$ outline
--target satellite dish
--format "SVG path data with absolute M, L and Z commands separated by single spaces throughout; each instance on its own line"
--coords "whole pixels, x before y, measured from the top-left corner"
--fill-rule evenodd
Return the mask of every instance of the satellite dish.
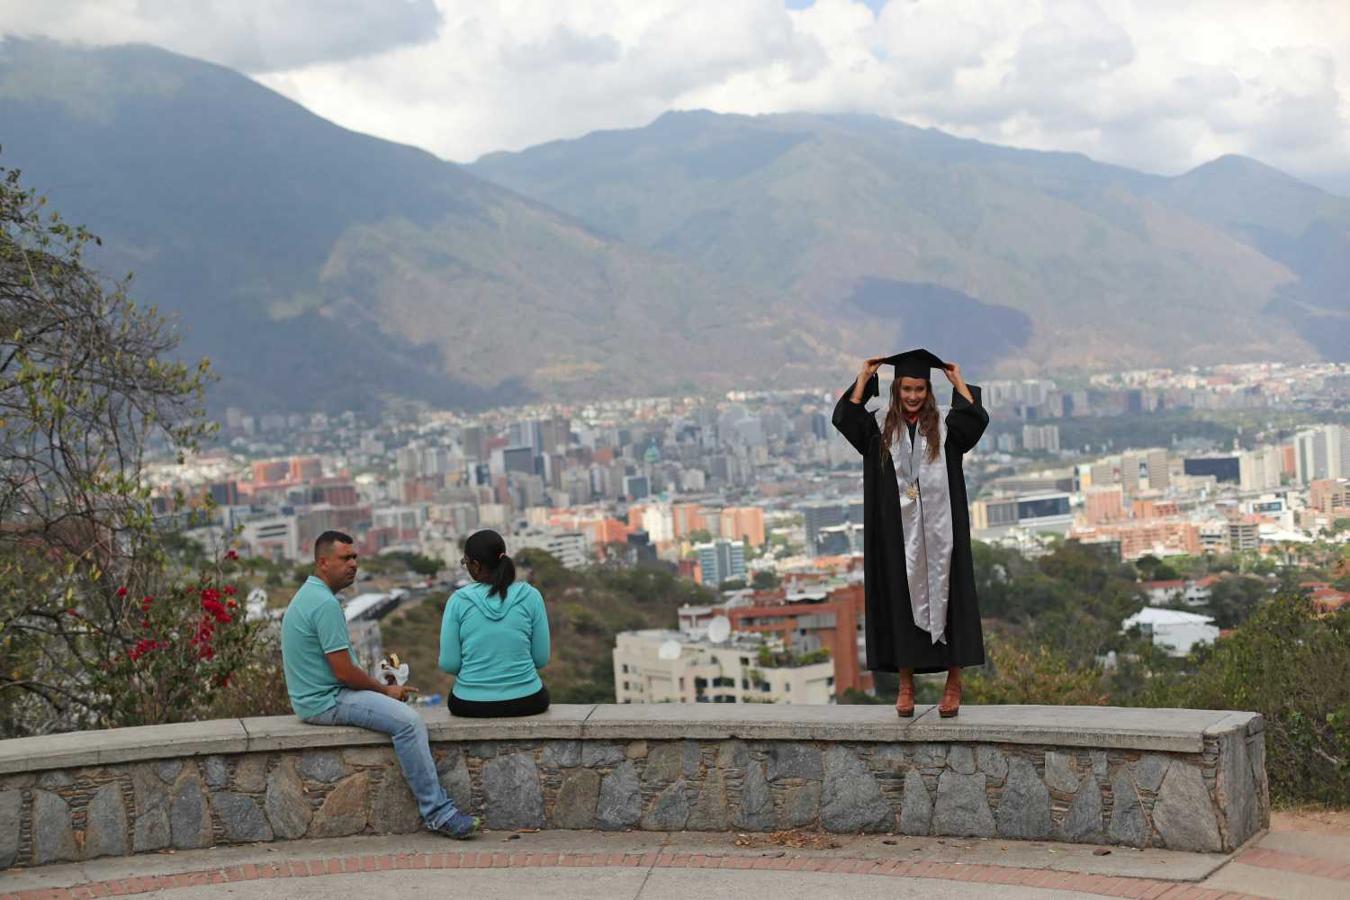
M 723 615 L 718 615 L 710 620 L 707 629 L 707 635 L 709 640 L 714 643 L 721 643 L 727 640 L 731 632 L 731 625 L 729 619 Z
M 682 646 L 679 641 L 672 639 L 664 642 L 660 647 L 658 653 L 659 658 L 663 660 L 675 660 L 680 657 L 682 650 Z

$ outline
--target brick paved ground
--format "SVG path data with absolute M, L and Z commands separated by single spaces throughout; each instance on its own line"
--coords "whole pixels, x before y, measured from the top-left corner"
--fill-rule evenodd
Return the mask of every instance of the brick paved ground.
M 1241 897 L 1350 898 L 1350 830 L 1306 829 L 1306 819 L 1276 820 L 1275 831 L 1231 857 L 1116 850 L 1098 858 L 1088 847 L 1042 843 L 885 838 L 841 838 L 839 844 L 806 848 L 775 844 L 765 836 L 745 836 L 738 846 L 732 836 L 688 834 L 665 836 L 581 832 L 510 835 L 490 833 L 474 843 L 458 844 L 423 835 L 266 845 L 137 857 L 0 873 L 0 900 L 50 900 L 166 892 L 186 898 L 214 897 L 229 893 L 263 897 L 379 895 L 380 878 L 394 885 L 390 872 L 406 873 L 398 883 L 442 893 L 449 882 L 431 872 L 494 873 L 487 890 L 526 897 L 544 869 L 553 875 L 557 897 L 655 896 L 648 882 L 701 878 L 699 892 L 773 893 L 782 900 L 797 894 L 871 896 L 873 886 L 889 883 L 895 896 L 921 887 L 927 896 L 1024 898 L 1115 897 L 1209 900 Z M 282 879 L 306 879 L 289 887 Z M 638 870 L 628 878 L 617 870 Z

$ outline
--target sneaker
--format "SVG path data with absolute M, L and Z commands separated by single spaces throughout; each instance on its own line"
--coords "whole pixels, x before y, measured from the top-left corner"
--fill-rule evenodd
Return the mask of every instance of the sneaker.
M 481 817 L 471 816 L 456 811 L 438 827 L 428 829 L 435 833 L 459 840 L 465 840 L 475 837 L 481 829 Z

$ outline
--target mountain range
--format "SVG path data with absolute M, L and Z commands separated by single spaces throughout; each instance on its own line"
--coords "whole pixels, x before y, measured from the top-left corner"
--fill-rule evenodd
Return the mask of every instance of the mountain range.
M 186 355 L 210 355 L 220 378 L 212 400 L 257 410 L 362 408 L 400 397 L 452 408 L 719 388 L 846 382 L 860 356 L 923 343 L 981 375 L 1263 359 L 1350 359 L 1350 203 L 1247 158 L 1225 157 L 1173 179 L 1105 165 L 1078 155 L 1002 148 L 874 117 L 795 114 L 753 117 L 697 112 L 667 113 L 645 128 L 597 133 L 455 166 L 426 152 L 345 130 L 231 70 L 145 46 L 91 48 L 9 38 L 0 44 L 0 165 L 17 168 L 69 221 L 82 222 L 104 238 L 96 263 L 111 275 L 135 271 L 134 295 L 179 318 Z

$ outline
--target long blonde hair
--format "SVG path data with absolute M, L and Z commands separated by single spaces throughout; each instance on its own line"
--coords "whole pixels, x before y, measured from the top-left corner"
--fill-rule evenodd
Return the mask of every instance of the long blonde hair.
M 940 450 L 940 434 L 938 412 L 931 381 L 925 378 L 926 388 L 926 396 L 918 416 L 916 430 L 924 435 L 927 442 L 926 455 L 929 463 L 936 459 Z M 890 404 L 884 422 L 882 437 L 884 450 L 888 455 L 903 423 L 904 416 L 900 390 L 901 378 L 898 374 L 891 383 L 890 394 Z

